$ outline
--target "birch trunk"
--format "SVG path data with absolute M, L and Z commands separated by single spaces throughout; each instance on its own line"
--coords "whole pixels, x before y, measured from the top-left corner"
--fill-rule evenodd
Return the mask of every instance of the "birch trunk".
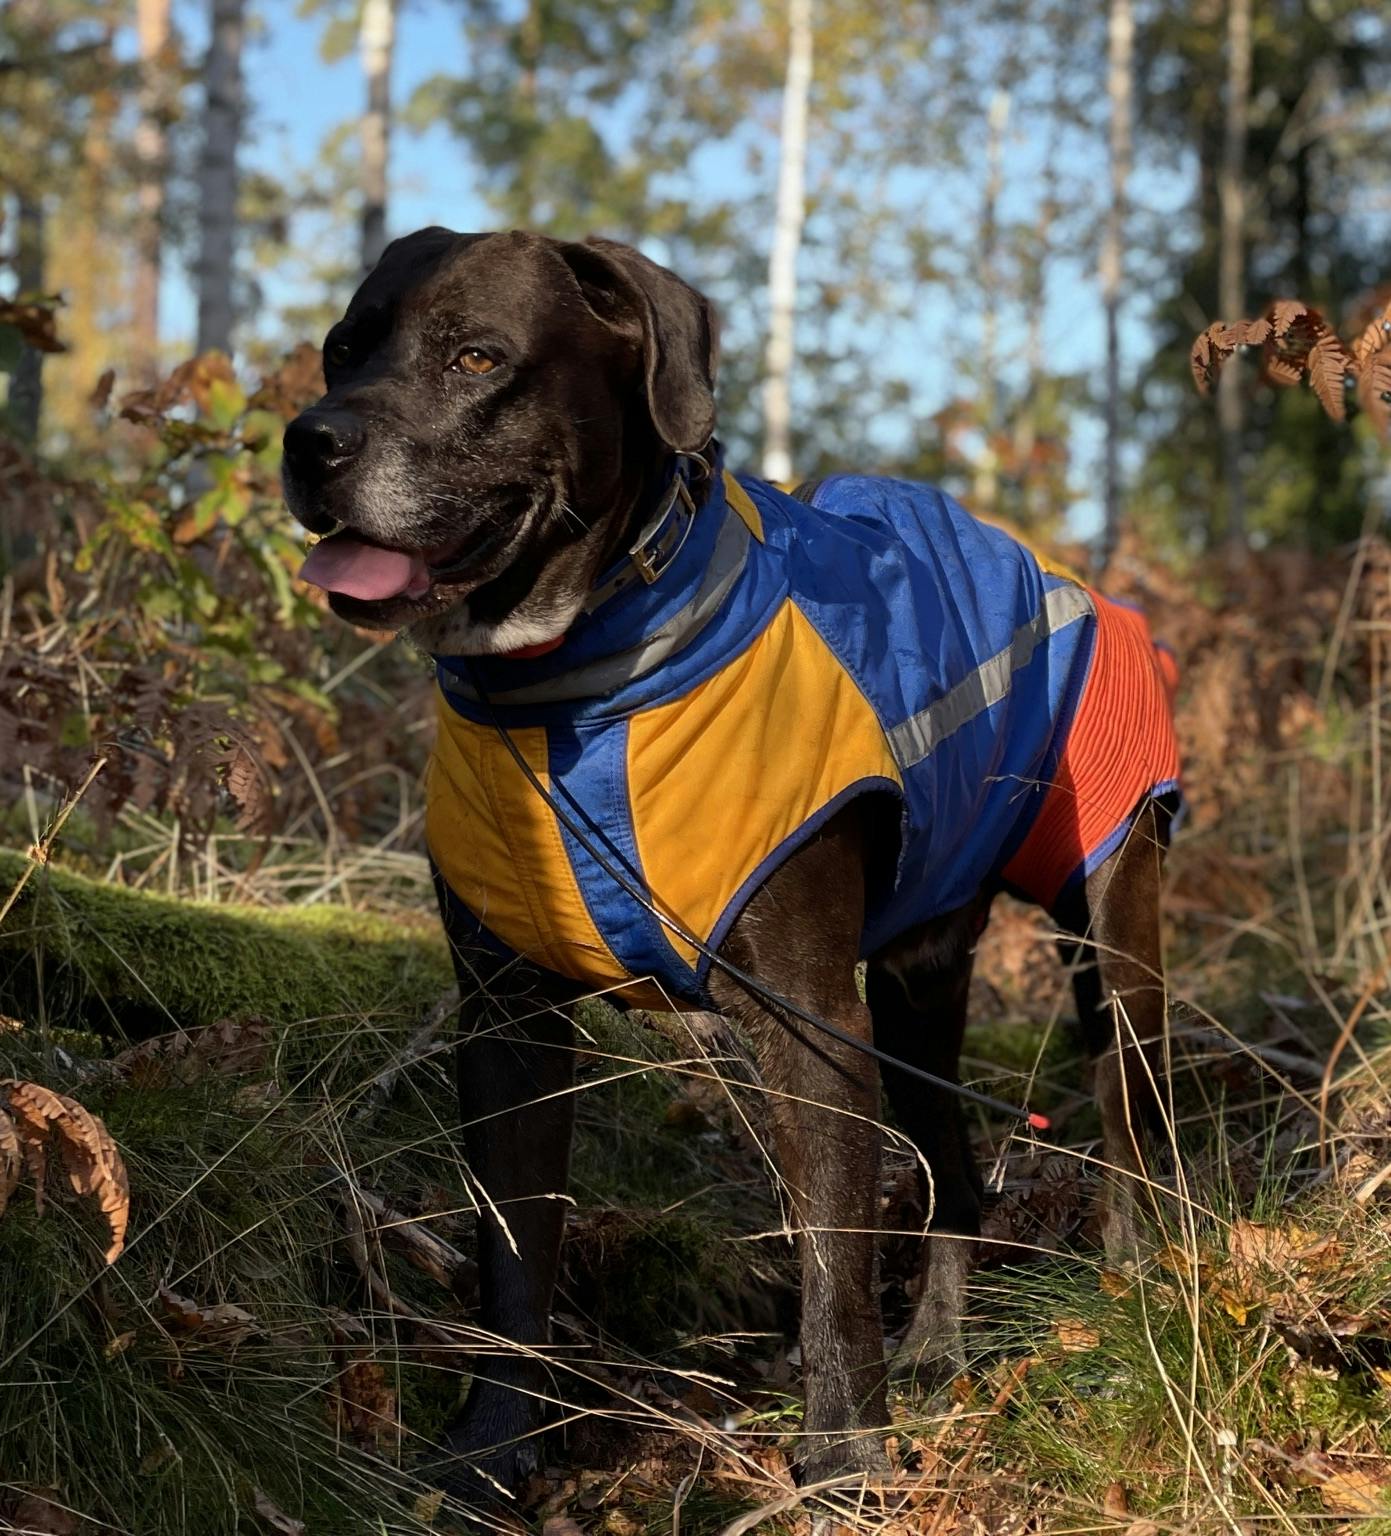
M 1108 93 L 1110 113 L 1110 199 L 1102 249 L 1100 276 L 1106 324 L 1104 513 L 1102 563 L 1112 557 L 1120 538 L 1122 521 L 1120 452 L 1122 427 L 1120 317 L 1123 290 L 1128 182 L 1131 173 L 1134 21 L 1131 0 L 1110 0 L 1108 19 Z
M 796 272 L 804 225 L 808 106 L 813 69 L 813 27 L 812 0 L 788 0 L 788 55 L 783 97 L 775 226 L 769 264 L 769 333 L 765 357 L 763 477 L 784 484 L 792 479 L 791 428 L 791 380 L 795 356 Z
M 1222 161 L 1219 182 L 1219 317 L 1230 324 L 1245 316 L 1245 175 L 1251 75 L 1251 0 L 1227 0 L 1227 77 Z M 1226 505 L 1226 536 L 1230 552 L 1239 559 L 1247 549 L 1242 453 L 1244 419 L 1243 386 L 1239 357 L 1232 357 L 1222 371 L 1218 393 L 1219 432 Z
M 374 268 L 387 244 L 388 168 L 392 118 L 390 76 L 396 33 L 397 0 L 365 0 L 359 36 L 360 57 L 367 87 L 367 105 L 361 129 L 363 192 L 361 239 L 361 259 L 364 272 Z
M 999 90 L 992 97 L 988 115 L 987 172 L 982 217 L 980 259 L 984 306 L 982 318 L 980 419 L 985 441 L 973 480 L 973 498 L 976 510 L 989 515 L 996 509 L 999 497 L 999 466 L 996 439 L 999 430 L 998 393 L 996 386 L 999 282 L 998 263 L 998 205 L 1003 183 L 1003 147 L 1011 106 L 1010 94 Z
M 205 86 L 204 138 L 198 177 L 200 212 L 200 250 L 197 275 L 198 299 L 197 347 L 200 352 L 215 348 L 230 353 L 234 318 L 233 286 L 238 180 L 237 154 L 243 109 L 242 54 L 245 0 L 211 0 L 211 34 L 204 72 Z
M 134 137 L 138 179 L 137 223 L 132 323 L 133 361 L 137 372 L 147 381 L 158 371 L 159 313 L 166 172 L 167 138 L 164 116 L 167 103 L 164 75 L 167 65 L 166 52 L 170 36 L 170 0 L 137 0 L 137 38 L 139 61 L 138 117 Z

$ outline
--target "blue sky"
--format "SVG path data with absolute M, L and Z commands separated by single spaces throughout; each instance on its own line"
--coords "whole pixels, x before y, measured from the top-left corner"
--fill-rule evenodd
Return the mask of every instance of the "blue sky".
M 331 65 L 320 58 L 323 18 L 300 19 L 296 0 L 261 0 L 245 63 L 251 114 L 245 152 L 249 164 L 283 176 L 293 168 L 301 181 L 313 177 L 320 143 L 362 107 L 363 86 L 355 53 Z M 393 139 L 390 222 L 394 234 L 435 222 L 459 228 L 486 228 L 495 220 L 477 190 L 465 149 L 445 130 L 440 127 L 420 135 L 399 131 Z M 1088 249 L 1077 259 L 1056 261 L 1050 276 L 1044 316 L 1044 346 L 1055 367 L 1100 373 L 1104 343 L 1103 318 L 1093 255 Z M 458 9 L 448 0 L 404 0 L 393 74 L 393 98 L 404 103 L 419 83 L 437 73 L 464 75 L 470 66 Z M 962 327 L 950 293 L 942 289 L 926 297 L 913 326 L 890 334 L 888 363 L 911 380 L 913 403 L 900 428 L 911 432 L 913 417 L 939 408 L 957 388 L 950 358 L 929 339 Z M 906 216 L 928 218 L 936 227 L 970 226 L 979 218 L 982 173 L 904 175 L 898 195 Z M 1012 119 L 1006 150 L 1001 215 L 1025 218 L 1037 195 L 1045 145 L 1038 120 L 1022 100 Z M 1101 137 L 1075 133 L 1063 142 L 1064 172 L 1102 182 L 1106 162 Z M 192 333 L 194 304 L 185 274 L 166 285 L 163 328 L 171 338 Z M 1187 178 L 1138 178 L 1134 196 L 1149 210 L 1181 206 Z M 206 38 L 206 0 L 175 0 L 176 15 L 192 57 Z M 1079 422 L 1074 481 L 1092 482 L 1100 448 L 1099 423 Z M 1144 313 L 1132 306 L 1124 316 L 1123 345 L 1127 358 L 1142 357 L 1146 342 Z M 1024 352 L 1023 324 L 1006 312 L 999 349 L 1004 370 Z M 702 162 L 699 175 L 720 179 L 746 173 L 728 151 Z M 1098 508 L 1088 496 L 1074 514 L 1074 532 L 1084 537 L 1095 530 Z M 281 303 L 293 292 L 292 268 L 267 283 L 272 302 Z M 979 144 L 987 103 L 984 92 L 975 119 L 961 124 L 962 135 Z M 338 238 L 355 240 L 355 230 L 343 229 Z

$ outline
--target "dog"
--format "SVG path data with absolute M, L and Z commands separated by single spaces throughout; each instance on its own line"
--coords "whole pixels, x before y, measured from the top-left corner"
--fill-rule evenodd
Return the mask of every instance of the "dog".
M 714 1008 L 745 1030 L 770 1097 L 774 1146 L 801 1252 L 806 1477 L 883 1473 L 887 1370 L 877 1289 L 882 1087 L 898 1125 L 921 1154 L 924 1209 L 931 1211 L 916 1308 L 894 1362 L 938 1383 L 963 1368 L 962 1298 L 983 1198 L 956 1084 L 974 951 L 996 892 L 1009 888 L 1045 906 L 1063 931 L 1102 1121 L 1103 1241 L 1114 1259 L 1133 1251 L 1146 1128 L 1155 1119 L 1165 1022 L 1158 884 L 1178 787 L 1167 665 L 1138 615 L 1090 591 L 930 488 L 870 477 L 837 476 L 792 494 L 724 471 L 716 434 L 717 320 L 704 296 L 624 244 L 431 228 L 392 243 L 324 340 L 325 395 L 285 429 L 283 479 L 289 509 L 319 541 L 302 570 L 349 623 L 399 631 L 437 660 L 439 732 L 428 783 L 427 843 L 465 1002 L 457 1075 L 469 1172 L 488 1196 L 478 1229 L 480 1327 L 519 1347 L 482 1361 L 448 1440 L 447 1486 L 475 1497 L 517 1486 L 532 1467 L 553 1386 L 545 1363 L 573 1118 L 571 1005 L 596 989 L 631 1004 Z

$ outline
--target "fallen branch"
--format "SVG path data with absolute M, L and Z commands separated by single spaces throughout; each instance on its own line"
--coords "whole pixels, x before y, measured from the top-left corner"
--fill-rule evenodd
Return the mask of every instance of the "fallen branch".
M 339 1168 L 334 1169 L 344 1186 L 344 1199 L 350 1198 L 374 1217 L 376 1238 L 396 1243 L 413 1266 L 456 1295 L 476 1284 L 477 1268 L 475 1262 L 424 1225 L 425 1218 L 409 1216 L 389 1205 L 383 1198 L 364 1188 Z
M 385 1277 L 373 1262 L 358 1189 L 340 1170 L 335 1170 L 344 1184 L 339 1196 L 346 1220 L 349 1252 L 374 1301 L 378 1306 L 410 1323 L 432 1342 L 450 1349 L 457 1348 L 458 1338 L 450 1331 L 421 1316 L 396 1297 Z
M 360 1122 L 371 1120 L 391 1101 L 401 1074 L 430 1051 L 443 1027 L 460 1006 L 460 995 L 457 987 L 451 987 L 437 1001 L 424 1021 L 412 1034 L 404 1047 L 372 1083 L 363 1101 L 354 1112 L 354 1118 Z

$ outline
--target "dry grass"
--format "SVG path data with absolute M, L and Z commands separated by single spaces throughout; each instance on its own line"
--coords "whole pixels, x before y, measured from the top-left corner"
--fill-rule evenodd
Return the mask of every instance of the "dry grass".
M 1175 593 L 1166 614 L 1190 639 L 1187 735 L 1211 778 L 1170 864 L 1169 940 L 1173 1049 L 1169 1156 L 1148 1187 L 1150 1248 L 1134 1274 L 1108 1272 L 1096 1249 L 1097 1138 L 1063 978 L 1042 919 L 1002 905 L 983 948 L 969 1070 L 979 1086 L 1052 1109 L 1057 1131 L 1045 1146 L 978 1119 L 979 1152 L 995 1191 L 971 1296 L 972 1369 L 944 1403 L 899 1394 L 883 1434 L 895 1472 L 886 1488 L 795 1486 L 800 1418 L 790 1243 L 767 1167 L 762 1096 L 736 1043 L 676 1020 L 622 1021 L 596 1002 L 587 1012 L 577 1085 L 581 1128 L 565 1274 L 550 1359 L 561 1427 L 514 1518 L 616 1535 L 808 1528 L 816 1514 L 855 1528 L 947 1532 L 1222 1532 L 1391 1529 L 1391 1226 L 1391 1052 L 1388 1011 L 1385 554 L 1367 545 L 1348 588 L 1322 582 L 1297 613 L 1275 579 L 1286 650 L 1256 612 L 1224 624 Z M 419 1033 L 432 996 L 391 1005 L 349 997 L 122 1060 L 115 1041 L 70 1032 L 54 1009 L 0 1039 L 0 1074 L 41 1078 L 104 1115 L 130 1166 L 133 1206 L 129 1252 L 107 1273 L 89 1215 L 59 1200 L 41 1220 L 16 1204 L 0 1228 L 0 1507 L 37 1530 L 206 1531 L 413 1532 L 458 1529 L 464 1516 L 431 1496 L 422 1472 L 475 1363 L 503 1345 L 471 1324 L 469 1249 L 479 1196 L 461 1166 L 445 1043 Z M 246 843 L 220 832 L 190 861 L 166 822 L 129 811 L 116 854 L 73 812 L 66 835 L 88 871 L 272 910 L 311 896 L 350 907 L 420 906 L 424 895 L 410 790 L 368 843 L 325 846 L 308 825 L 288 831 L 251 867 Z M 894 1151 L 886 1168 L 884 1302 L 890 1328 L 903 1321 L 913 1288 L 909 1235 L 920 1225 L 908 1153 Z M 187 992 L 147 951 L 138 982 L 186 1027 Z M 68 982 L 107 988 L 110 974 L 76 963 Z

